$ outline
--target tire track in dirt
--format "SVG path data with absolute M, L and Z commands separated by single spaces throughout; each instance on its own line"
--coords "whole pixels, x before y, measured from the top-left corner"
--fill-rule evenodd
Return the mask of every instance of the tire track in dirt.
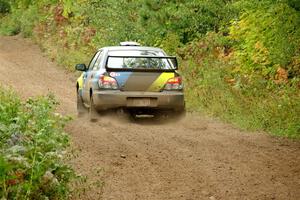
M 91 123 L 84 119 L 76 119 L 66 127 L 66 131 L 71 135 L 72 145 L 77 156 L 70 162 L 81 175 L 87 176 L 87 182 L 78 187 L 87 191 L 76 199 L 146 199 L 161 200 L 172 199 L 176 200 L 223 199 L 227 200 L 239 199 L 262 200 L 266 199 L 293 200 L 300 199 L 300 142 L 286 139 L 273 137 L 262 133 L 252 133 L 241 131 L 230 126 L 204 117 L 190 114 L 180 122 L 160 124 L 149 121 L 138 123 L 129 122 L 107 117 L 96 123 Z M 17 36 L 15 37 L 0 37 L 0 83 L 13 88 L 25 98 L 38 95 L 42 95 L 53 92 L 60 102 L 59 112 L 75 116 L 76 112 L 75 103 L 75 76 L 50 62 L 33 43 L 26 39 Z

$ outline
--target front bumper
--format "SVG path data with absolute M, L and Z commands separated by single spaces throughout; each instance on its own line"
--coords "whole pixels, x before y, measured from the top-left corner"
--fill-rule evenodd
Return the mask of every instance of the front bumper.
M 115 90 L 117 91 L 110 90 L 102 91 L 93 91 L 93 100 L 96 110 L 105 110 L 115 108 L 142 108 L 165 109 L 170 109 L 178 111 L 184 110 L 185 105 L 184 100 L 184 96 L 183 92 L 179 91 L 174 91 L 152 92 L 127 91 L 123 91 Z M 149 100 L 148 104 L 145 105 L 137 103 L 133 103 L 137 100 L 142 100 L 144 99 Z

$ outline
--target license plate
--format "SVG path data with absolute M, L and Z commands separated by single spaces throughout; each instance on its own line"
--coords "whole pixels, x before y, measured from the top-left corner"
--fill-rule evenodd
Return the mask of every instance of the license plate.
M 128 98 L 127 101 L 127 106 L 130 107 L 150 107 L 151 105 L 151 98 Z

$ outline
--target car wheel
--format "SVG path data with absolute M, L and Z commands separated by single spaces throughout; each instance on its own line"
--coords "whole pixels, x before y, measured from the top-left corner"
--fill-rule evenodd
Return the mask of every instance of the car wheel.
M 96 122 L 98 119 L 98 113 L 96 109 L 93 101 L 93 97 L 91 96 L 90 100 L 89 109 L 89 120 L 92 122 Z
M 79 90 L 77 90 L 77 112 L 79 117 L 84 116 L 87 112 L 87 110 L 84 105 L 81 97 L 79 93 Z

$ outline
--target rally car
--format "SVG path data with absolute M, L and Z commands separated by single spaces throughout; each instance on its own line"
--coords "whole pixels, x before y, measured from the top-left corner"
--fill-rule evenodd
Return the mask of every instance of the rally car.
M 98 50 L 92 58 L 88 66 L 84 64 L 77 64 L 75 69 L 83 72 L 77 81 L 76 87 L 77 95 L 77 109 L 79 114 L 88 113 L 91 121 L 96 120 L 101 112 L 107 110 L 121 110 L 129 113 L 133 116 L 142 115 L 159 115 L 168 113 L 168 115 L 178 116 L 184 114 L 185 110 L 184 91 L 182 78 L 177 71 L 178 66 L 176 57 L 168 56 L 162 49 L 158 48 L 141 46 L 137 43 L 133 42 L 124 42 L 117 46 L 105 47 Z

